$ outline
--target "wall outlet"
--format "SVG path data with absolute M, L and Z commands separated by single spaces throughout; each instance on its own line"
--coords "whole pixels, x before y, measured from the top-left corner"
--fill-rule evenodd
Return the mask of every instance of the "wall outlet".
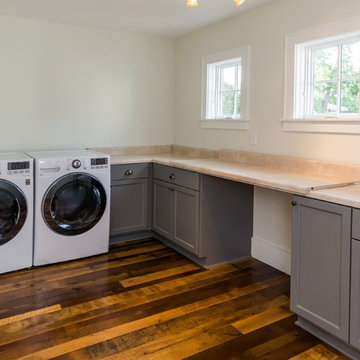
M 257 132 L 253 132 L 251 135 L 251 145 L 257 145 L 258 141 L 258 134 Z

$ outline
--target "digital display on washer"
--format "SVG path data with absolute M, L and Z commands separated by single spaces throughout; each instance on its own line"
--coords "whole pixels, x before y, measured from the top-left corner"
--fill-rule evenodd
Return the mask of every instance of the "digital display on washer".
M 107 165 L 108 163 L 108 158 L 92 158 L 91 160 L 91 164 L 92 166 L 103 165 Z
M 8 165 L 8 170 L 23 170 L 30 169 L 30 163 L 29 161 L 26 161 L 22 162 L 9 162 Z

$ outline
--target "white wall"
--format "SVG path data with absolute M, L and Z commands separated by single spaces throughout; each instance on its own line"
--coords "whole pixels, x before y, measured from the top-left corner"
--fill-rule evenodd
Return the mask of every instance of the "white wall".
M 254 232 L 252 240 L 252 256 L 287 273 L 290 273 L 291 257 L 291 245 L 290 241 L 291 235 L 292 208 L 291 201 L 291 194 L 276 191 L 258 187 L 254 187 L 254 192 Z
M 337 161 L 360 163 L 360 135 L 348 135 L 299 133 L 282 132 L 280 120 L 283 116 L 284 64 L 285 38 L 286 34 L 360 15 L 360 2 L 356 0 L 277 0 L 264 6 L 228 19 L 180 38 L 176 42 L 175 94 L 174 139 L 176 144 L 216 149 L 226 148 Z M 202 56 L 234 48 L 243 45 L 251 45 L 250 74 L 250 131 L 201 129 L 199 123 L 201 108 L 201 72 Z M 283 224 L 290 224 L 290 195 L 257 188 L 255 190 L 253 255 L 266 261 L 266 255 L 270 264 L 285 271 L 289 271 L 289 259 L 291 228 Z M 252 146 L 250 142 L 252 132 L 258 132 L 258 145 Z
M 216 149 L 221 148 L 228 148 L 268 153 L 360 163 L 359 148 L 360 136 L 299 133 L 286 133 L 282 131 L 280 120 L 283 116 L 284 64 L 285 38 L 286 34 L 360 15 L 360 0 L 275 0 L 267 5 L 223 21 L 178 39 L 176 43 L 175 103 L 174 141 L 178 144 Z M 198 122 L 201 110 L 201 66 L 202 56 L 234 48 L 243 45 L 251 45 L 250 94 L 250 109 L 251 131 L 201 129 Z M 258 132 L 258 146 L 250 146 L 250 136 L 252 131 Z
M 1 134 L 0 151 L 27 149 L 79 148 L 97 146 L 171 144 L 173 140 L 172 118 L 173 114 L 174 52 L 174 41 L 165 39 L 118 32 L 72 26 L 8 17 L 0 17 L 0 130 Z

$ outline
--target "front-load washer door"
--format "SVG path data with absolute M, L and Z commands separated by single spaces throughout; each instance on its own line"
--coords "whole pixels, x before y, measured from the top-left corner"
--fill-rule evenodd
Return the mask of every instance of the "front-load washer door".
M 86 232 L 95 226 L 101 219 L 106 207 L 106 193 L 104 188 L 97 178 L 88 174 L 82 173 L 72 173 L 64 176 L 55 181 L 48 189 L 43 199 L 42 206 L 42 211 L 44 220 L 50 229 L 59 234 L 69 236 L 78 235 Z
M 23 226 L 25 222 L 27 214 L 27 206 L 25 196 L 23 192 L 15 185 L 5 180 L 0 180 L 0 246 L 5 244 L 12 240 L 19 232 Z

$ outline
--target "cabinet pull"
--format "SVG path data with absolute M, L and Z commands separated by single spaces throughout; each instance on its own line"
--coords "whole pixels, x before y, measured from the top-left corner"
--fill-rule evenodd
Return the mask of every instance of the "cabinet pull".
M 296 201 L 292 201 L 291 204 L 292 206 L 296 206 L 297 204 L 297 202 Z
M 170 188 L 169 186 L 168 190 L 172 192 L 176 189 L 173 188 Z
M 171 173 L 169 176 L 170 181 L 171 180 L 175 180 L 175 174 Z
M 132 176 L 133 174 L 133 170 L 127 169 L 129 170 L 126 170 L 124 174 L 127 176 Z

